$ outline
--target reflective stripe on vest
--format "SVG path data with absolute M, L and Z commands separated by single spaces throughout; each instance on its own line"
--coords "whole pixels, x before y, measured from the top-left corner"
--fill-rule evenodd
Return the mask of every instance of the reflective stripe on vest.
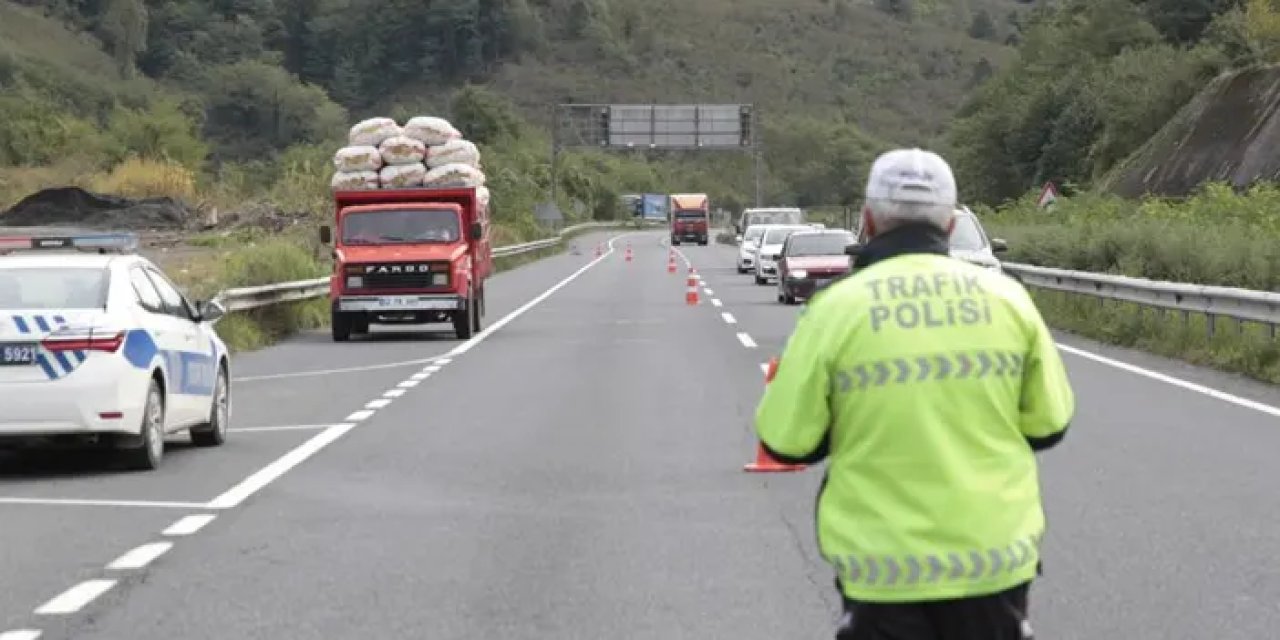
M 1016 541 L 1005 547 L 930 555 L 881 556 L 853 554 L 828 558 L 829 562 L 835 567 L 842 582 L 848 585 L 874 586 L 878 587 L 907 586 L 923 583 L 927 584 L 965 582 L 977 583 L 986 582 L 1027 567 L 1035 559 L 1040 536 L 1033 536 Z
M 952 379 L 978 379 L 1002 377 L 1021 378 L 1023 371 L 1024 357 L 1022 353 L 1000 350 L 980 350 L 951 352 L 923 355 L 911 358 L 896 358 L 864 363 L 833 373 L 831 383 L 833 393 L 843 393 L 883 386 L 890 383 L 898 384 L 937 381 Z

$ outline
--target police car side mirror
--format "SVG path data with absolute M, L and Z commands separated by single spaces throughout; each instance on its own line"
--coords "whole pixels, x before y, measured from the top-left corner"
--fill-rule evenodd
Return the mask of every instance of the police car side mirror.
M 860 255 L 863 249 L 863 244 L 854 242 L 856 243 L 847 245 L 845 249 L 845 255 L 852 257 L 856 257 Z
M 226 309 L 222 304 L 215 300 L 211 300 L 198 304 L 199 321 L 203 323 L 213 323 L 220 319 L 226 315 Z
M 327 225 L 322 225 L 319 229 L 319 238 L 322 244 L 329 244 L 332 240 L 332 235 L 331 228 Z
M 1008 245 L 1006 241 L 998 238 L 991 239 L 991 245 L 993 253 L 1000 253 L 1008 251 Z

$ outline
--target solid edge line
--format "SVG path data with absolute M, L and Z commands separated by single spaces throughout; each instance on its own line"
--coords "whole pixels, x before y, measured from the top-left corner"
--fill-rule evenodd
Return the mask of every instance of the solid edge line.
M 610 256 L 615 252 L 614 242 L 631 234 L 625 233 L 609 239 L 607 243 L 608 250 L 545 291 L 510 313 L 462 344 L 456 347 L 446 355 L 450 357 L 455 357 L 465 353 L 497 331 L 545 300 L 555 293 Z
M 191 509 L 204 508 L 204 503 L 148 501 L 89 499 L 39 498 L 0 497 L 0 505 L 67 506 L 129 507 L 160 508 Z
M 248 498 L 354 428 L 354 424 L 347 423 L 333 426 L 308 440 L 248 477 L 211 501 L 203 506 L 210 509 L 228 509 L 236 507 Z
M 1068 345 L 1057 343 L 1058 348 L 1067 353 L 1145 377 L 1201 394 L 1275 417 L 1280 417 L 1280 408 L 1224 392 L 1205 386 L 1100 355 Z
M 187 536 L 192 535 L 198 532 L 214 520 L 216 516 L 212 514 L 196 514 L 187 516 L 177 521 L 164 530 L 161 535 L 170 536 Z
M 107 566 L 108 570 L 135 570 L 143 568 L 173 548 L 174 542 L 164 541 L 144 544 L 122 555 Z
M 736 334 L 738 339 L 744 347 L 749 348 L 755 348 L 758 346 L 748 334 L 744 332 L 740 332 Z
M 0 632 L 0 640 L 36 640 L 41 637 L 43 631 L 35 629 L 16 629 L 10 631 Z
M 432 356 L 432 357 L 413 360 L 372 365 L 298 372 L 241 377 L 232 379 L 232 383 L 247 382 L 302 377 L 310 377 L 330 375 L 345 373 L 354 373 L 384 369 L 398 368 L 436 363 L 445 356 Z
M 75 613 L 112 588 L 117 584 L 117 580 L 107 579 L 85 581 L 72 587 L 35 610 L 36 615 L 57 615 Z

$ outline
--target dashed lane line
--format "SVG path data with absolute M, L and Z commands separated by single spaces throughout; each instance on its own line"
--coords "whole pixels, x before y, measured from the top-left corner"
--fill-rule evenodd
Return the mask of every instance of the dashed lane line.
M 87 580 L 76 585 L 42 605 L 34 611 L 38 615 L 63 615 L 77 612 L 97 598 L 107 592 L 117 584 L 117 580 L 105 579 Z
M 174 546 L 173 542 L 164 541 L 144 544 L 130 551 L 118 558 L 106 567 L 110 570 L 137 570 L 145 567 L 168 551 Z
M 719 299 L 713 298 L 710 300 L 713 306 L 718 307 L 722 307 L 723 303 Z
M 366 410 L 355 411 L 345 418 L 344 422 L 361 422 L 371 417 L 375 414 L 375 410 L 364 409 Z
M 187 516 L 175 522 L 163 531 L 161 535 L 176 537 L 193 535 L 202 529 L 214 520 L 216 516 L 212 514 L 197 514 Z
M 404 389 L 414 388 L 420 384 L 420 381 L 410 379 L 401 382 L 397 386 Z
M 42 636 L 42 631 L 34 629 L 19 629 L 0 633 L 0 640 L 37 640 Z
M 738 324 L 736 319 L 731 313 L 725 312 L 721 314 L 722 319 L 728 324 Z
M 743 346 L 747 348 L 755 348 L 758 346 L 751 337 L 750 335 L 744 332 L 740 332 L 736 334 L 738 339 Z
M 383 393 L 383 397 L 390 398 L 398 398 L 402 396 L 406 393 L 406 389 L 395 388 L 397 389 L 391 389 Z
M 365 406 L 366 409 L 371 410 L 376 410 L 384 408 L 392 403 L 392 399 L 380 398 L 368 402 Z

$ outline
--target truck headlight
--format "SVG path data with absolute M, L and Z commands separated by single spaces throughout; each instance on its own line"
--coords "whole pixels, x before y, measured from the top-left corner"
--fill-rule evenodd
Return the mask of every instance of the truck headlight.
M 432 276 L 432 284 L 435 286 L 444 286 L 448 285 L 449 279 L 449 273 L 434 273 Z
M 363 276 L 348 276 L 346 282 L 346 286 L 349 288 L 363 288 Z
M 789 273 L 789 277 L 796 279 L 803 279 L 808 276 L 807 271 L 803 270 L 794 270 Z

